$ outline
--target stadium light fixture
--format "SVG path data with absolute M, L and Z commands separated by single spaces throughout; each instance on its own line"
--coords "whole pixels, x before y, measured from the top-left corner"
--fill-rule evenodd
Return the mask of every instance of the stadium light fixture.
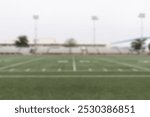
M 95 45 L 96 41 L 96 22 L 98 19 L 98 17 L 96 16 L 92 16 L 93 26 L 93 45 Z
M 144 27 L 143 20 L 146 16 L 146 14 L 144 13 L 140 13 L 138 17 L 141 19 L 141 39 L 143 39 Z
M 39 18 L 39 15 L 35 14 L 34 16 L 33 14 L 33 19 L 35 20 L 34 33 L 34 45 L 36 50 L 37 41 L 38 35 L 38 25 L 37 27 L 38 23 L 39 22 L 37 22 Z

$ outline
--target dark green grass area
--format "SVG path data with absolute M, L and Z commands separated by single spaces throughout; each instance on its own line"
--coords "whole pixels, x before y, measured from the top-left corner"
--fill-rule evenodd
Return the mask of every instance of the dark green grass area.
M 85 100 L 121 100 L 135 100 L 139 99 L 144 100 L 150 100 L 150 56 L 127 55 L 117 56 L 83 56 L 67 55 L 63 55 L 37 56 L 18 56 L 0 56 L 0 99 L 9 99 L 14 100 L 16 99 L 21 100 L 25 99 L 28 100 L 32 99 L 37 100 L 41 99 L 56 100 L 56 99 L 63 100 L 70 100 L 74 99 L 76 100 L 80 99 Z
M 95 79 L 89 78 L 73 78 L 69 79 L 63 78 L 57 78 L 49 79 L 45 78 L 41 79 L 31 79 L 33 78 L 20 79 L 14 78 L 16 79 L 0 79 L 0 99 L 62 99 L 95 99 L 110 99 L 114 100 L 119 99 L 150 99 L 150 78 L 98 78 L 93 78 Z

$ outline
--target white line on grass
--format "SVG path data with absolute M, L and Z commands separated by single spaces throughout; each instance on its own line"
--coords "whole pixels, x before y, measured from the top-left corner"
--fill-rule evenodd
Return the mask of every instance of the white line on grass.
M 124 70 L 119 68 L 118 71 L 121 72 Z
M 103 70 L 104 72 L 108 72 L 108 69 L 104 68 Z
M 61 63 L 68 63 L 68 61 L 66 60 L 59 60 L 56 62 Z
M 139 63 L 143 63 L 146 64 L 150 63 L 150 61 L 144 60 L 146 61 L 139 61 Z
M 44 68 L 43 67 L 42 72 L 45 72 L 47 70 Z
M 150 78 L 150 75 L 0 75 L 0 78 Z
M 77 71 L 75 59 L 76 58 L 72 57 L 72 61 L 73 71 L 76 72 Z
M 139 71 L 136 69 L 132 69 L 132 71 L 137 71 L 135 72 Z
M 33 62 L 34 61 L 40 60 L 42 58 L 36 58 L 38 59 L 27 60 L 29 61 L 21 62 L 17 63 L 6 66 L 0 68 L 0 70 L 7 69 L 8 68 L 17 66 L 22 65 Z
M 60 68 L 57 69 L 58 73 L 59 72 L 63 70 Z
M 92 72 L 92 69 L 90 68 L 89 67 L 88 71 Z
M 11 72 L 15 70 L 13 69 L 8 70 Z
M 103 58 L 99 59 L 105 61 L 118 64 L 126 66 L 140 69 L 148 71 L 150 71 L 150 69 L 143 67 L 135 65 L 122 62 L 120 62 L 108 59 L 105 58 L 101 59 Z
M 32 69 L 27 68 L 29 69 L 24 70 L 27 72 L 28 72 Z
M 80 63 L 90 63 L 90 61 L 88 60 L 80 60 Z

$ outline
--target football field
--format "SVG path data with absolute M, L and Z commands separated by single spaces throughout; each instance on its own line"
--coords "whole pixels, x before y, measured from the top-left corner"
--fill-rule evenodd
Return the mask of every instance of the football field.
M 150 56 L 130 55 L 98 55 L 100 56 L 92 55 L 56 55 L 34 56 L 4 55 L 0 55 L 0 99 L 63 99 L 72 99 L 96 99 L 100 100 L 101 99 L 105 100 L 110 99 L 114 100 L 119 99 L 150 99 Z

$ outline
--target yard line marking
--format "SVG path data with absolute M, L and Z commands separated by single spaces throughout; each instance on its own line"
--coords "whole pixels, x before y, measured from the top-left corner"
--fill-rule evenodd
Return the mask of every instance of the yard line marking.
M 108 72 L 108 69 L 104 68 L 103 70 L 104 72 Z
M 105 61 L 118 64 L 130 67 L 141 69 L 146 71 L 150 71 L 150 69 L 143 67 L 135 65 L 122 62 L 120 62 L 108 59 L 104 58 L 106 59 L 103 58 L 101 58 L 99 59 Z
M 90 61 L 88 60 L 80 60 L 80 63 L 90 63 Z
M 147 64 L 150 63 L 150 61 L 144 60 L 146 61 L 139 61 L 139 63 L 143 63 Z
M 58 72 L 62 71 L 61 68 L 58 68 L 57 71 L 60 71 Z
M 92 69 L 90 68 L 89 67 L 88 71 L 92 72 Z
M 27 72 L 28 72 L 32 69 L 27 68 L 29 69 L 24 70 Z
M 72 61 L 73 71 L 76 72 L 77 71 L 75 59 L 76 58 L 72 57 Z
M 13 69 L 8 70 L 11 72 L 15 70 Z
M 135 72 L 139 71 L 136 69 L 132 69 L 132 71 L 137 71 Z
M 119 68 L 118 71 L 121 72 L 124 70 Z
M 68 63 L 68 60 L 59 60 L 56 62 L 61 63 Z
M 8 68 L 17 66 L 25 64 L 30 63 L 34 61 L 40 60 L 42 58 L 36 58 L 38 59 L 27 60 L 29 61 L 21 62 L 17 63 L 6 66 L 0 68 L 0 70 L 3 70 Z
M 45 72 L 47 70 L 44 68 L 43 67 L 42 72 Z
M 144 78 L 142 77 L 146 78 L 150 78 L 150 75 L 0 75 L 0 78 L 72 78 L 70 77 L 75 78 Z

